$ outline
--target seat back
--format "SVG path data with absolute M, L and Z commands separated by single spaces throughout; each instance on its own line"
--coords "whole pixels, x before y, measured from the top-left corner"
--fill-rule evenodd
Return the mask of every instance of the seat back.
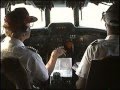
M 17 89 L 31 89 L 30 83 L 25 69 L 23 68 L 19 61 L 19 59 L 11 57 L 7 57 L 9 58 L 3 58 L 5 59 L 1 60 L 1 75 L 5 78 L 7 78 L 2 80 L 5 80 L 6 80 L 12 83 L 16 88 Z M 7 85 L 6 87 L 2 87 L 4 88 L 8 88 Z M 4 82 L 0 82 L 3 83 L 5 84 L 5 81 Z
M 120 82 L 119 84 L 120 80 L 120 63 L 119 56 L 110 56 L 108 57 L 107 57 L 101 60 L 92 60 L 91 66 L 87 80 L 86 85 L 86 89 L 84 90 L 104 90 L 102 89 L 109 90 L 114 90 L 118 89 L 116 90 L 120 89 Z
M 9 80 L 8 79 L 2 72 L 0 74 L 1 78 L 0 79 L 1 83 L 1 87 L 0 88 L 3 89 L 9 89 L 13 90 L 16 89 L 16 86 Z

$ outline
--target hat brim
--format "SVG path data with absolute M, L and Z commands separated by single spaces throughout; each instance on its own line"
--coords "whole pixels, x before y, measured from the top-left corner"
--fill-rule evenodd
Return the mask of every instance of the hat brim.
M 29 20 L 26 22 L 33 23 L 31 22 L 36 22 L 38 19 L 37 18 L 33 16 L 29 16 Z

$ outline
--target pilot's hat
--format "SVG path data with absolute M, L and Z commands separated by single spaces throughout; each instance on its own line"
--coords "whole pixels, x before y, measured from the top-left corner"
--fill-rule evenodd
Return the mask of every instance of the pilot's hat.
M 118 3 L 114 3 L 116 4 L 111 5 L 107 11 L 103 14 L 103 18 L 106 23 L 107 24 L 113 26 L 119 26 L 119 19 L 120 21 L 119 14 L 119 9 L 120 7 Z
M 6 28 L 12 29 L 16 29 L 14 27 L 18 28 L 22 26 L 20 25 L 27 25 L 29 23 L 34 22 L 38 20 L 37 18 L 33 16 L 29 16 L 29 15 L 28 11 L 24 8 L 20 7 L 22 8 L 17 8 L 10 12 L 5 16 L 4 21 L 5 22 L 3 26 Z

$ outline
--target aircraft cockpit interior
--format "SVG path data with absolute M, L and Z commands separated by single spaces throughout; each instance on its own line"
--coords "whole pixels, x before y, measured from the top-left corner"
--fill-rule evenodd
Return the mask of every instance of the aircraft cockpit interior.
M 40 55 L 42 62 L 43 65 L 45 69 L 45 66 L 49 61 L 51 54 L 53 50 L 59 47 L 61 47 L 65 50 L 65 54 L 62 55 L 58 57 L 54 66 L 53 70 L 51 74 L 50 75 L 48 70 L 48 75 L 49 75 L 47 80 L 45 81 L 36 80 L 38 78 L 35 78 L 35 82 L 34 83 L 34 79 L 32 87 L 36 90 L 68 90 L 72 90 L 76 89 L 76 82 L 78 78 L 76 74 L 76 69 L 77 69 L 86 50 L 90 44 L 94 41 L 98 39 L 102 40 L 106 38 L 107 35 L 106 26 L 102 18 L 102 13 L 106 11 L 111 5 L 115 3 L 119 3 L 119 0 L 65 0 L 2 0 L 0 5 L 1 7 L 1 32 L 0 36 L 1 38 L 1 43 L 3 42 L 6 36 L 5 32 L 5 28 L 3 27 L 5 24 L 5 16 L 16 8 L 23 7 L 28 11 L 29 15 L 29 16 L 33 16 L 37 17 L 38 20 L 36 22 L 32 22 L 30 28 L 30 37 L 28 38 L 24 41 L 24 45 L 30 50 L 32 50 L 29 52 L 34 52 Z M 20 62 L 25 63 L 26 66 L 23 65 L 25 71 L 22 69 L 16 72 L 18 74 L 19 71 L 19 75 L 21 79 L 25 76 L 27 77 L 25 73 L 24 74 L 20 74 L 21 71 L 24 72 L 29 72 L 33 77 L 32 79 L 35 77 L 28 68 L 29 67 L 29 56 L 31 59 L 32 55 L 27 55 L 27 50 L 23 52 L 18 54 L 20 60 L 21 59 L 25 57 L 19 56 L 23 54 L 21 53 L 25 53 L 24 55 L 28 56 L 28 63 L 27 61 L 19 60 Z M 8 74 L 7 71 L 8 67 L 4 64 L 9 62 L 4 62 L 2 55 L 5 53 L 1 51 L 1 62 L 2 68 L 1 73 L 7 73 L 6 78 L 7 76 L 12 79 L 9 80 L 17 83 L 17 80 L 13 80 L 12 76 L 9 77 L 10 71 Z M 7 80 L 2 78 L 1 80 L 2 84 L 4 82 L 1 89 L 3 89 L 6 87 L 10 88 L 6 84 L 7 83 L 8 85 L 8 81 L 4 81 Z M 34 64 L 35 68 L 29 68 L 34 71 L 34 70 L 37 66 L 38 65 L 31 61 L 30 65 Z M 13 56 L 17 57 L 17 56 L 16 52 L 20 52 L 23 48 L 15 52 Z M 14 64 L 14 63 L 18 63 L 13 60 L 13 66 L 15 65 L 16 67 L 10 67 L 13 68 L 17 68 L 17 64 Z M 19 84 L 21 85 L 22 81 L 20 83 L 15 86 L 14 84 L 14 88 L 19 88 Z M 16 50 L 14 49 L 8 49 L 13 50 L 8 52 L 12 52 Z M 6 47 L 5 43 L 1 48 Z M 29 82 L 29 79 L 24 79 L 23 81 L 25 80 Z M 7 57 L 7 53 L 3 56 Z M 13 83 L 9 85 L 11 89 L 11 87 Z M 43 68 L 42 66 L 41 71 L 42 73 Z M 83 89 L 86 90 L 91 90 L 89 89 Z M 114 90 L 112 89 L 107 89 L 110 90 Z M 12 45 L 11 43 L 10 48 Z M 27 86 L 29 86 L 28 83 Z M 117 65 L 116 66 L 118 69 Z M 6 85 L 5 87 L 4 84 Z

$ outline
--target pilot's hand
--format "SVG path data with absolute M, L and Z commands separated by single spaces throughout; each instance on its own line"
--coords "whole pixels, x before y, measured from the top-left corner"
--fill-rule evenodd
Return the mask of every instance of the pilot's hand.
M 66 50 L 65 52 L 64 47 L 60 47 L 56 48 L 56 49 L 52 51 L 51 55 L 53 58 L 57 58 L 62 55 L 64 54 L 65 55 Z

